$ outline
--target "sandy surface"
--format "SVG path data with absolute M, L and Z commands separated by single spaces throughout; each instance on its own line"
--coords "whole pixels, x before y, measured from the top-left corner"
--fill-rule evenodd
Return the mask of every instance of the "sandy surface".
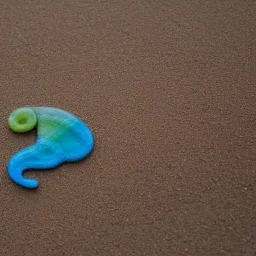
M 95 256 L 176 256 L 216 256 L 220 255 L 243 256 L 253 256 L 256 250 L 256 204 L 255 200 L 256 138 L 255 128 L 256 122 L 256 71 L 256 4 L 254 0 L 206 1 L 123 0 L 105 1 L 50 1 L 2 1 L 0 3 L 0 90 L 1 113 L 0 168 L 0 255 L 13 256 Z M 96 141 L 95 150 L 87 160 L 74 164 L 66 164 L 53 171 L 35 171 L 25 174 L 40 180 L 40 188 L 35 191 L 28 191 L 17 186 L 8 179 L 7 164 L 13 154 L 34 142 L 35 132 L 17 136 L 8 129 L 7 120 L 10 113 L 16 108 L 27 105 L 53 106 L 65 109 L 81 117 L 93 130 Z

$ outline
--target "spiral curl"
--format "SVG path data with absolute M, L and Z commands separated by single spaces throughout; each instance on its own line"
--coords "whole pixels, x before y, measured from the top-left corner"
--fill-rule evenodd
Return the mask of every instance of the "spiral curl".
M 26 108 L 20 108 L 14 111 L 13 111 L 9 117 L 8 122 L 10 129 L 18 133 L 24 133 L 29 131 L 33 129 L 37 124 L 37 117 L 35 113 L 32 109 Z

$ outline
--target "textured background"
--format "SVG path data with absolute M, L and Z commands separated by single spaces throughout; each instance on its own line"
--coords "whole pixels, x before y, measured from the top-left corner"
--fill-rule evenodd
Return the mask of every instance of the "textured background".
M 186 256 L 255 255 L 256 225 L 255 179 L 256 157 L 255 133 L 256 117 L 256 71 L 256 4 L 255 0 L 203 1 L 168 0 L 60 1 L 45 0 L 41 1 L 0 0 L 0 96 L 1 108 L 0 169 L 0 255 L 15 256 L 43 256 L 47 255 L 74 256 L 114 255 L 159 256 L 182 255 Z M 35 133 L 16 135 L 8 130 L 7 119 L 12 110 L 25 105 L 53 106 L 65 109 L 81 117 L 93 130 L 96 140 L 95 150 L 88 159 L 76 164 L 66 164 L 54 171 L 35 171 L 26 173 L 41 181 L 38 191 L 28 191 L 17 186 L 9 180 L 6 169 L 9 160 L 14 153 L 33 143 L 35 139 Z

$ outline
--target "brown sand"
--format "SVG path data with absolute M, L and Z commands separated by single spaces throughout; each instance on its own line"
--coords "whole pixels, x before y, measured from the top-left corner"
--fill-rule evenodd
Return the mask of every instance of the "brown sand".
M 73 256 L 88 256 L 137 255 L 153 256 L 191 255 L 195 256 L 240 255 L 255 255 L 256 250 L 255 175 L 256 158 L 255 131 L 256 102 L 255 98 L 256 70 L 256 5 L 254 0 L 206 1 L 141 1 L 137 0 L 93 1 L 10 1 L 1 0 L 0 5 L 0 78 L 1 94 L 0 193 L 1 212 L 0 235 L 0 255 L 16 256 L 43 256 L 48 255 Z M 12 110 L 25 105 L 55 106 L 73 112 L 87 122 L 95 134 L 96 144 L 93 154 L 86 160 L 76 164 L 66 164 L 54 171 L 36 171 L 27 173 L 40 181 L 40 188 L 36 191 L 28 191 L 17 186 L 9 180 L 7 173 L 7 163 L 15 152 L 33 143 L 36 134 L 16 135 L 8 130 L 7 119 Z

